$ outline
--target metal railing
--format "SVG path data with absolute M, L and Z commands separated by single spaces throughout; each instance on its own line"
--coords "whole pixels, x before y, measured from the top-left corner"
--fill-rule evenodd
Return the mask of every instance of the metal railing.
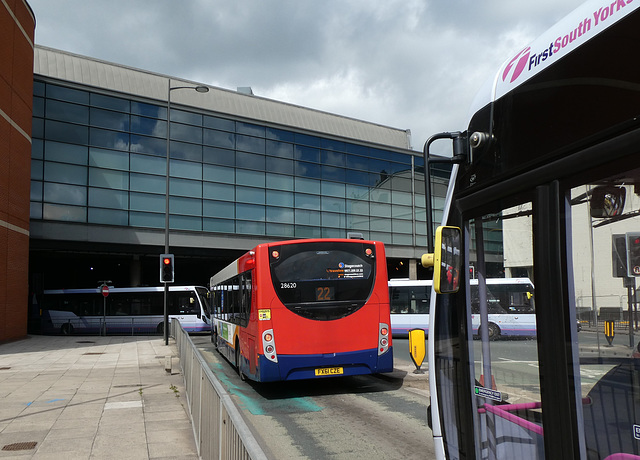
M 187 399 L 195 438 L 200 458 L 207 460 L 211 459 L 224 460 L 266 460 L 267 457 L 251 432 L 231 398 L 200 355 L 189 336 L 184 330 L 178 320 L 173 320 L 170 325 L 171 336 L 175 339 L 177 347 L 184 380 Z

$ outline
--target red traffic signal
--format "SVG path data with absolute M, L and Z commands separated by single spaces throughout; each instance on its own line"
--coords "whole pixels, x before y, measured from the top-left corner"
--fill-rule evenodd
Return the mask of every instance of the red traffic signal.
M 160 282 L 165 283 L 174 283 L 174 254 L 160 254 Z

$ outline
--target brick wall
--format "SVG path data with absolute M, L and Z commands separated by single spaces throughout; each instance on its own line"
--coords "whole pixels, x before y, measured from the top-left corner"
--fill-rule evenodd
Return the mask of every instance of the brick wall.
M 27 332 L 28 298 L 29 216 L 32 99 L 33 95 L 33 43 L 35 27 L 35 18 L 27 2 L 23 0 L 5 0 L 0 3 L 0 342 L 25 336 Z

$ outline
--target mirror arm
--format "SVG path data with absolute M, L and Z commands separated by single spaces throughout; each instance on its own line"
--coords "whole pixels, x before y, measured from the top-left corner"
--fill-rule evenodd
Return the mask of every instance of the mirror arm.
M 430 254 L 434 252 L 433 217 L 432 213 L 431 186 L 431 179 L 430 166 L 434 163 L 440 163 L 451 164 L 462 163 L 466 161 L 468 157 L 468 145 L 466 132 L 443 132 L 431 136 L 425 143 L 423 148 L 424 164 L 425 199 L 427 231 L 427 250 Z M 430 159 L 430 155 L 429 150 L 432 143 L 442 139 L 453 139 L 453 157 L 449 158 L 438 158 Z

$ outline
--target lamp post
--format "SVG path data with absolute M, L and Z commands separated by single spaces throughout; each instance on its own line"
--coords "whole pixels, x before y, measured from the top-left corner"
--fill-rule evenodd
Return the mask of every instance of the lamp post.
M 167 125 L 166 148 L 166 179 L 165 202 L 165 229 L 164 227 L 165 238 L 164 253 L 169 255 L 169 208 L 170 186 L 170 125 L 171 95 L 171 91 L 181 89 L 192 89 L 200 93 L 205 93 L 209 91 L 208 87 L 200 85 L 196 86 L 171 86 L 171 79 L 168 80 L 167 101 Z M 164 282 L 164 321 L 163 332 L 165 345 L 168 345 L 168 286 L 169 282 Z

